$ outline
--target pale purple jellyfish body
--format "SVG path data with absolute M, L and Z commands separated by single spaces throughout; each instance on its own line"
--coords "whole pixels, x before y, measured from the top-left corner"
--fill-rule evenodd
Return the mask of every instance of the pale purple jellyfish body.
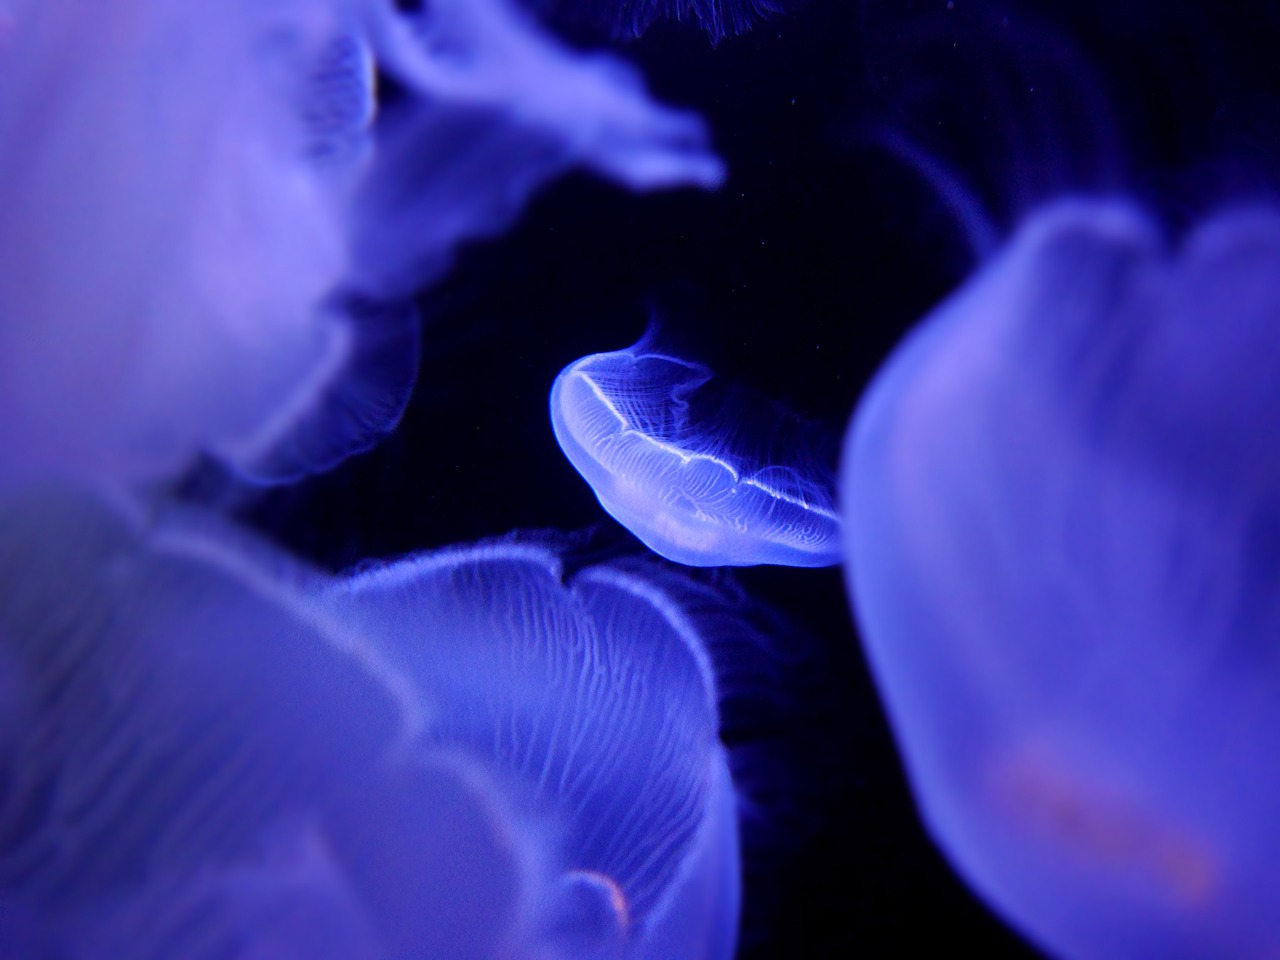
M 22 956 L 207 960 L 376 960 L 447 957 L 457 960 L 728 959 L 736 941 L 740 881 L 735 795 L 718 733 L 716 690 L 702 636 L 671 589 L 623 567 L 590 567 L 567 578 L 553 546 L 484 545 L 415 558 L 343 579 L 324 577 L 207 517 L 157 517 L 68 491 L 49 490 L 7 502 L 0 514 L 0 867 L 0 944 Z
M 988 266 L 905 342 L 874 384 L 852 425 L 843 470 L 850 587 L 864 636 L 926 820 L 959 869 L 1000 912 L 1057 955 L 1072 957 L 1261 957 L 1280 951 L 1280 900 L 1275 884 L 1280 786 L 1273 743 L 1280 716 L 1280 659 L 1275 655 L 1278 491 L 1280 487 L 1280 216 L 1270 210 L 1238 210 L 1205 223 L 1171 253 L 1146 217 L 1122 205 L 1076 201 L 1038 213 Z
M 677 597 L 633 569 L 592 566 L 569 577 L 552 547 L 502 542 L 426 555 L 358 574 L 325 594 L 325 606 L 379 639 L 391 663 L 408 674 L 437 712 L 425 739 L 427 749 L 470 758 L 504 785 L 516 822 L 537 839 L 537 863 L 553 927 L 547 934 L 569 957 L 726 958 L 733 956 L 738 914 L 738 840 L 733 789 L 724 748 L 719 744 L 715 679 L 704 641 Z
M 106 21 L 85 0 L 51 0 L 7 7 L 0 44 L 0 205 L 6 210 L 0 237 L 0 487 L 75 475 L 128 484 L 171 476 L 204 452 L 269 481 L 325 469 L 394 426 L 415 377 L 414 363 L 382 364 L 389 351 L 416 356 L 416 320 L 411 310 L 361 306 L 400 303 L 441 272 L 458 243 L 505 227 L 537 186 L 571 166 L 583 165 L 636 189 L 717 183 L 722 173 L 696 117 L 655 105 L 625 64 L 571 52 L 501 0 L 449 0 L 412 15 L 375 0 L 186 3 L 179 0 L 122 0 Z M 384 111 L 375 78 L 393 77 L 404 93 Z
M 252 542 L 221 530 L 157 526 L 142 513 L 114 509 L 81 494 L 47 491 L 6 502 L 0 520 L 0 640 L 5 678 L 13 680 L 0 736 L 5 788 L 0 805 L 0 940 L 20 956 L 190 958 L 273 956 L 287 959 L 376 957 L 377 937 L 356 905 L 323 830 L 325 812 L 373 790 L 393 749 L 422 713 L 354 637 L 308 613 L 301 601 L 302 573 Z M 309 929 L 329 944 L 315 953 L 293 936 Z
M 253 45 L 274 17 L 240 1 L 210 6 L 128 0 L 100 19 L 91 4 L 60 0 L 17 7 L 1 57 L 7 81 L 0 102 L 4 221 L 0 234 L 1 427 L 6 478 L 90 470 L 148 476 L 168 470 L 196 446 L 253 448 L 281 427 L 277 420 L 341 366 L 346 337 L 339 322 L 319 310 L 319 299 L 343 270 L 342 238 L 320 190 L 292 156 L 288 101 L 270 57 Z M 298 24 L 301 34 L 316 27 L 313 17 Z
M 563 369 L 552 387 L 550 405 L 555 436 L 566 456 L 591 486 L 605 510 L 659 555 L 690 566 L 775 564 L 808 567 L 832 565 L 840 559 L 840 524 L 821 468 L 800 443 L 781 443 L 801 455 L 800 463 L 756 453 L 750 433 L 765 433 L 761 446 L 767 451 L 778 429 L 803 435 L 804 426 L 761 398 L 739 391 L 701 411 L 690 405 L 714 377 L 709 368 L 651 349 L 647 338 L 629 349 L 586 356 Z

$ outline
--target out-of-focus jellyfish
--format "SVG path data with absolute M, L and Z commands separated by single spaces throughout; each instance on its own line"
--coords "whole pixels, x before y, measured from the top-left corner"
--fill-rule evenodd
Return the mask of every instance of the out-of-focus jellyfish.
M 375 134 L 377 153 L 354 198 L 352 237 L 358 284 L 379 289 L 412 289 L 445 266 L 458 241 L 506 228 L 530 193 L 548 178 L 579 165 L 637 191 L 684 186 L 715 187 L 723 180 L 723 165 L 710 149 L 705 125 L 695 115 L 657 105 L 649 98 L 639 75 L 627 64 L 610 56 L 577 54 L 502 0 L 446 0 L 428 5 L 380 61 L 383 70 L 407 88 L 405 97 L 385 111 Z
M 125 483 L 166 477 L 205 451 L 266 480 L 322 469 L 370 443 L 398 417 L 414 378 L 412 363 L 381 364 L 391 342 L 400 356 L 414 357 L 415 321 L 409 308 L 352 309 L 351 304 L 398 304 L 441 270 L 457 243 L 504 227 L 539 183 L 571 166 L 583 165 L 636 189 L 717 182 L 721 172 L 698 119 L 654 104 L 624 63 L 570 52 L 500 0 L 445 0 L 410 15 L 388 0 L 187 3 L 182 0 L 121 0 L 106 24 L 88 0 L 51 0 L 6 6 L 0 44 L 0 207 L 0 447 L 0 488 L 71 474 Z
M 350 803 L 376 789 L 397 746 L 425 723 L 424 708 L 356 637 L 307 612 L 299 586 L 311 575 L 221 529 L 162 528 L 146 515 L 62 490 L 47 489 L 6 502 L 0 512 L 0 645 L 6 693 L 0 737 L 0 943 L 24 945 L 17 955 L 81 958 L 240 957 L 372 957 L 377 945 L 323 833 L 325 810 Z M 289 945 L 286 927 L 327 933 L 317 954 Z M 274 937 L 284 937 L 278 951 L 260 951 Z
M 605 510 L 660 556 L 691 566 L 756 565 L 826 566 L 840 560 L 840 525 L 825 469 L 814 454 L 812 428 L 770 402 L 739 389 L 725 388 L 707 367 L 655 350 L 649 335 L 625 350 L 589 355 L 569 365 L 558 376 L 551 391 L 550 408 L 555 436 L 566 456 L 593 489 Z
M 672 592 L 623 567 L 591 566 L 567 577 L 552 547 L 497 545 L 451 550 L 333 581 L 207 518 L 147 514 L 50 487 L 5 504 L 0 514 L 0 944 L 19 955 L 88 958 L 470 958 L 729 958 L 735 943 L 740 881 L 735 796 L 718 730 L 715 682 L 702 638 Z
M 1280 213 L 1249 208 L 1216 216 L 1169 252 L 1148 217 L 1119 203 L 1073 201 L 1050 207 L 1029 220 L 1001 255 L 911 335 L 875 382 L 854 418 L 842 468 L 849 584 L 868 650 L 927 822 L 958 868 L 990 903 L 1053 953 L 1068 957 L 1262 957 L 1280 952 L 1280 898 L 1275 885 L 1280 775 L 1273 758 L 1280 717 L 1280 662 L 1275 649 L 1280 501 Z

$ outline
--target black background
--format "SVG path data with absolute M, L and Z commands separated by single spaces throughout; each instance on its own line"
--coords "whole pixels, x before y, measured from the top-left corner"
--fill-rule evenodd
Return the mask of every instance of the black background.
M 400 428 L 377 449 L 330 474 L 246 503 L 243 514 L 295 549 L 329 568 L 530 528 L 585 529 L 622 538 L 554 443 L 546 397 L 558 369 L 586 353 L 620 348 L 640 337 L 652 310 L 690 355 L 841 432 L 871 374 L 905 331 L 964 278 L 1031 207 L 1067 190 L 1120 193 L 1144 203 L 1175 234 L 1219 204 L 1274 197 L 1280 158 L 1280 87 L 1272 65 L 1280 28 L 1262 4 L 884 2 L 816 0 L 715 47 L 690 25 L 658 25 L 623 51 L 641 66 L 655 95 L 704 115 L 731 173 L 721 190 L 636 196 L 577 174 L 541 192 L 509 235 L 465 250 L 451 275 L 422 297 L 426 324 L 419 384 Z M 783 611 L 811 649 L 824 688 L 791 712 L 792 762 L 755 772 L 770 782 L 763 826 L 753 824 L 743 957 L 928 956 L 939 948 L 992 958 L 1037 956 L 956 880 L 920 824 L 861 653 L 838 570 L 754 569 L 736 575 L 752 598 Z M 966 220 L 946 198 L 964 194 L 981 214 Z

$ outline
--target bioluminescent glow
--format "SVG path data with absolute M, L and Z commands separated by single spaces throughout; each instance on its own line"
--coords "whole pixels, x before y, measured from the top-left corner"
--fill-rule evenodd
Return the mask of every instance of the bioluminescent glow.
M 0 736 L 8 771 L 0 818 L 0 941 L 25 956 L 369 958 L 731 958 L 736 940 L 740 880 L 735 796 L 718 728 L 715 680 L 703 639 L 675 593 L 632 566 L 592 566 L 567 576 L 553 545 L 495 544 L 445 550 L 335 580 L 302 568 L 265 546 L 204 517 L 151 518 L 80 494 L 46 489 L 0 509 Z
M 392 666 L 409 677 L 435 712 L 426 741 L 435 749 L 470 756 L 509 786 L 517 811 L 542 833 L 544 868 L 555 878 L 553 892 L 568 899 L 558 908 L 598 920 L 563 924 L 568 956 L 731 958 L 736 935 L 738 896 L 737 832 L 731 779 L 718 739 L 715 678 L 703 639 L 674 596 L 634 569 L 595 565 L 568 576 L 551 546 L 497 543 L 428 554 L 357 574 L 326 592 L 324 607 L 378 642 Z
M 1057 956 L 1260 957 L 1280 949 L 1273 876 L 1280 775 L 1274 762 L 1274 732 L 1280 722 L 1275 491 L 1280 488 L 1280 379 L 1280 212 L 1240 209 L 1207 221 L 1171 252 L 1146 216 L 1121 204 L 1078 201 L 1051 207 L 1031 218 L 1000 256 L 906 340 L 870 390 L 852 425 L 843 468 L 849 587 L 920 804 L 936 837 L 980 893 Z
M 378 364 L 361 363 L 389 337 L 346 309 L 350 301 L 399 304 L 445 267 L 457 243 L 505 227 L 537 186 L 573 165 L 585 166 L 635 189 L 718 183 L 721 173 L 700 120 L 652 103 L 637 77 L 618 61 L 571 51 L 499 0 L 445 0 L 413 15 L 379 0 L 189 3 L 172 0 L 121 0 L 105 25 L 87 0 L 52 0 L 6 7 L 0 61 L 7 80 L 0 95 L 0 263 L 0 443 L 8 453 L 0 468 L 5 488 L 54 476 L 94 476 L 124 484 L 170 476 L 201 452 L 212 453 L 252 476 L 274 481 L 320 470 L 367 446 L 394 424 L 415 377 L 401 364 L 378 380 Z M 378 74 L 398 82 L 395 102 L 378 102 Z
M 564 368 L 552 387 L 550 405 L 555 436 L 566 456 L 593 489 L 605 510 L 659 555 L 690 566 L 777 564 L 808 567 L 834 564 L 840 560 L 840 523 L 820 467 L 808 463 L 773 462 L 767 453 L 778 437 L 766 436 L 758 448 L 742 429 L 800 430 L 766 401 L 739 391 L 696 410 L 693 406 L 714 378 L 709 368 L 651 349 L 648 337 L 629 349 L 587 356 Z M 761 408 L 768 408 L 765 425 L 756 424 Z

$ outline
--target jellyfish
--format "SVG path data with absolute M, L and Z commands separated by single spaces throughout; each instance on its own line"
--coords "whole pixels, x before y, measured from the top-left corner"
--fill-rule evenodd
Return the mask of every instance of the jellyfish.
M 1274 878 L 1280 777 L 1273 762 L 1280 666 L 1272 641 L 1280 612 L 1276 602 L 1280 403 L 1280 211 L 1248 206 L 1220 212 L 1171 247 L 1148 215 L 1120 201 L 1064 200 L 1031 216 L 997 258 L 908 336 L 880 373 L 854 416 L 842 464 L 848 584 L 866 645 L 926 823 L 959 871 L 996 910 L 1057 957 L 1260 957 L 1280 951 Z
M 558 375 L 549 397 L 555 438 L 568 459 L 593 489 L 605 510 L 658 555 L 689 566 L 735 566 L 767 564 L 813 567 L 835 564 L 840 560 L 840 524 L 822 463 L 814 456 L 813 429 L 766 400 L 739 389 L 724 390 L 707 367 L 658 351 L 650 334 L 628 349 L 590 355 L 572 363 Z M 768 437 L 763 449 L 743 434 L 757 431 Z
M 536 187 L 570 167 L 584 166 L 636 190 L 717 183 L 722 171 L 697 117 L 653 103 L 636 74 L 618 60 L 572 52 L 501 0 L 449 0 L 411 14 L 379 0 L 187 3 L 170 0 L 123 0 L 105 25 L 85 0 L 6 5 L 0 59 L 7 80 L 0 98 L 0 202 L 6 211 L 0 237 L 0 488 L 13 489 L 55 479 L 139 486 L 174 476 L 205 453 L 256 479 L 274 483 L 325 469 L 372 444 L 396 423 L 416 377 L 417 316 L 409 303 L 420 286 L 440 275 L 459 243 L 504 229 Z
M 283 948 L 271 956 L 372 957 L 377 947 L 320 829 L 326 809 L 375 789 L 397 744 L 422 721 L 422 708 L 354 637 L 307 611 L 299 585 L 315 575 L 214 522 L 161 523 L 154 510 L 68 488 L 48 486 L 7 499 L 0 511 L 0 668 L 6 677 L 0 755 L 6 789 L 0 804 L 0 943 L 31 945 L 19 955 L 81 958 L 249 956 L 290 921 L 333 932 L 332 947 L 315 953 Z
M 727 958 L 733 954 L 738 916 L 739 862 L 735 794 L 718 728 L 715 674 L 696 620 L 673 590 L 624 566 L 602 565 L 567 573 L 554 545 L 498 543 L 445 550 L 335 578 L 306 567 L 213 516 L 47 485 L 4 502 L 0 514 L 0 943 L 24 956 L 181 958 L 413 958 Z
M 725 750 L 719 741 L 715 671 L 695 616 L 681 605 L 679 592 L 638 568 L 604 563 L 569 573 L 553 544 L 507 540 L 426 554 L 358 572 L 325 591 L 323 605 L 381 642 L 390 664 L 411 677 L 437 712 L 426 741 L 434 748 L 475 757 L 507 786 L 518 815 L 539 828 L 548 902 L 546 935 L 567 957 L 726 958 L 733 956 L 738 920 L 739 856 L 734 792 Z
M 351 243 L 357 287 L 367 290 L 413 290 L 445 269 L 459 241 L 493 234 L 507 227 L 527 198 L 541 183 L 576 165 L 636 191 L 688 186 L 713 189 L 723 181 L 724 166 L 711 150 L 706 126 L 693 114 L 652 102 L 637 71 L 614 57 L 576 53 L 504 0 L 445 0 L 412 17 L 384 56 L 381 69 L 406 88 L 406 97 L 386 109 L 375 135 L 377 152 L 352 199 Z

